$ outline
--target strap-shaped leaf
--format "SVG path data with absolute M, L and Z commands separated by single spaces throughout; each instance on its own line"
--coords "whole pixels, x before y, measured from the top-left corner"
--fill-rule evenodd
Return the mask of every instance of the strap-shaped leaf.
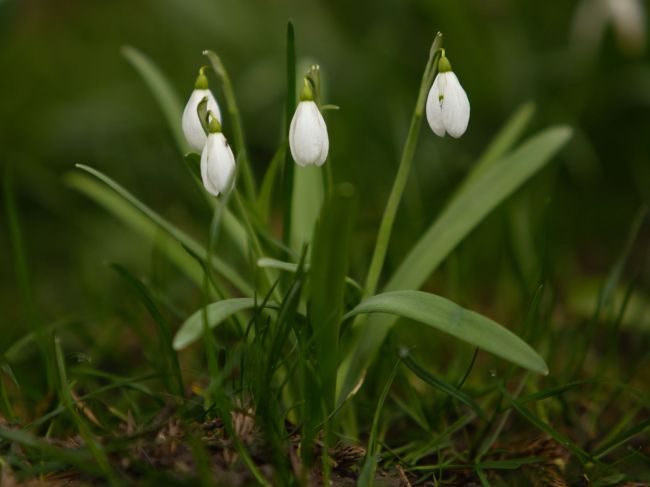
M 123 187 L 106 175 L 96 169 L 77 163 L 78 168 L 90 174 L 106 185 L 124 200 L 143 215 L 151 222 L 163 230 L 170 236 L 188 249 L 194 254 L 204 258 L 207 254 L 206 249 L 192 238 L 151 209 Z M 248 283 L 236 270 L 223 260 L 213 255 L 210 260 L 216 271 L 244 294 L 251 296 L 254 292 Z M 96 191 L 86 191 L 83 180 L 76 179 L 75 187 L 79 188 L 90 197 L 109 209 L 120 219 L 125 220 L 124 211 L 116 211 L 114 199 L 108 200 L 104 198 L 99 198 Z
M 477 174 L 450 203 L 412 249 L 386 286 L 386 290 L 407 289 L 416 289 L 422 286 L 426 280 L 437 267 L 464 238 L 496 207 L 549 161 L 568 140 L 572 131 L 566 127 L 554 127 L 546 130 L 530 139 L 511 154 Z
M 457 338 L 534 372 L 548 374 L 547 365 L 541 356 L 525 342 L 509 330 L 483 315 L 463 308 L 449 300 L 439 296 L 419 291 L 395 291 L 371 296 L 345 315 L 344 320 L 363 313 L 381 313 L 390 314 L 413 320 L 436 328 Z
M 389 291 L 420 288 L 439 265 L 467 235 L 483 221 L 485 217 L 548 163 L 567 142 L 571 134 L 571 129 L 567 127 L 554 127 L 545 130 L 527 140 L 512 152 L 489 164 L 483 164 L 478 174 L 469 177 L 469 181 L 453 197 L 442 212 L 412 249 L 384 288 Z M 397 318 L 393 316 L 377 316 L 356 327 L 354 342 L 339 370 L 340 378 L 339 401 L 343 400 L 358 387 L 366 369 L 376 355 L 387 334 Z
M 208 305 L 206 309 L 201 309 L 192 314 L 181 326 L 174 338 L 172 347 L 176 350 L 180 350 L 185 348 L 201 337 L 203 333 L 204 313 L 208 313 L 205 319 L 209 328 L 212 329 L 224 321 L 231 316 L 241 311 L 254 308 L 263 304 L 260 300 L 252 298 L 234 298 L 219 301 Z M 267 303 L 266 307 L 273 308 L 277 308 L 277 304 Z

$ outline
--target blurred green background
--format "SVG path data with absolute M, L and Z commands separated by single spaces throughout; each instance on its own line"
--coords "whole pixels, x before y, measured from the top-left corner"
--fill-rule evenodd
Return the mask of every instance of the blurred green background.
M 373 1 L 253 0 L 116 0 L 111 2 L 84 0 L 0 0 L 0 159 L 4 171 L 10 165 L 36 302 L 44 322 L 71 315 L 95 323 L 116 320 L 128 324 L 131 315 L 119 298 L 128 292 L 105 263 L 118 262 L 147 279 L 170 304 L 186 311 L 195 309 L 200 294 L 153 251 L 153 246 L 64 183 L 75 162 L 93 166 L 110 175 L 160 213 L 202 240 L 206 237 L 209 212 L 195 189 L 157 104 L 138 74 L 120 53 L 123 45 L 132 45 L 150 57 L 169 78 L 183 103 L 191 91 L 197 68 L 206 62 L 201 50 L 208 48 L 220 53 L 230 72 L 239 102 L 256 175 L 261 178 L 282 136 L 286 20 L 294 19 L 299 60 L 321 64 L 326 101 L 342 108 L 327 115 L 331 139 L 331 164 L 336 179 L 354 182 L 362 196 L 352 275 L 364 277 L 378 224 L 392 183 L 431 40 L 438 29 L 444 32 L 447 54 L 471 100 L 472 112 L 469 129 L 462 139 L 438 139 L 424 124 L 412 175 L 398 219 L 386 267 L 392 269 L 433 218 L 504 121 L 524 102 L 533 101 L 538 109 L 530 131 L 556 123 L 567 123 L 576 130 L 572 141 L 555 162 L 480 226 L 432 278 L 429 288 L 510 323 L 513 300 L 518 310 L 540 281 L 541 268 L 554 277 L 562 321 L 579 323 L 577 296 L 601 282 L 619 254 L 638 206 L 650 203 L 650 67 L 645 36 L 647 16 L 628 23 L 598 14 L 600 0 L 537 2 L 525 0 L 377 0 Z M 0 231 L 2 348 L 26 331 L 26 319 L 17 286 L 4 211 Z M 640 298 L 650 289 L 649 230 L 645 225 L 635 246 L 625 275 L 635 278 Z

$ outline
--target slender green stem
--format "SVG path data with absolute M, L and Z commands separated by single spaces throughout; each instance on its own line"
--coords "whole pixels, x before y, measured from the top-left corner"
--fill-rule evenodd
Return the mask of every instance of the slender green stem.
M 214 71 L 220 78 L 228 112 L 232 126 L 234 145 L 237 154 L 237 158 L 242 166 L 242 175 L 246 194 L 250 201 L 254 201 L 256 193 L 256 185 L 246 150 L 244 135 L 241 119 L 234 92 L 230 78 L 221 60 L 217 54 L 210 50 L 207 50 L 202 53 L 208 57 Z
M 429 88 L 437 72 L 437 61 L 439 57 L 443 36 L 439 32 L 433 41 L 428 61 L 423 74 L 419 92 L 397 173 L 384 213 L 380 226 L 378 235 L 366 282 L 364 297 L 370 296 L 375 293 L 383 266 L 396 215 L 409 175 L 419 135 L 424 109 Z
M 234 189 L 235 202 L 237 205 L 250 241 L 250 246 L 254 254 L 254 265 L 257 265 L 257 260 L 265 256 L 258 237 L 252 224 L 249 217 L 249 209 L 247 208 L 238 191 Z M 275 278 L 274 272 L 268 268 L 264 268 L 262 272 L 266 279 L 266 289 L 271 289 Z M 274 297 L 279 301 L 281 301 L 281 296 L 280 291 L 274 287 L 273 292 Z
M 286 150 L 285 155 L 285 162 L 283 170 L 283 194 L 284 198 L 283 203 L 284 210 L 283 219 L 283 242 L 286 247 L 290 247 L 291 241 L 292 204 L 294 180 L 294 162 L 289 147 L 289 130 L 291 121 L 296 105 L 296 68 L 295 37 L 293 23 L 289 22 L 287 26 L 287 50 L 286 54 L 287 86 L 287 93 L 285 113 L 285 125 L 284 129 Z

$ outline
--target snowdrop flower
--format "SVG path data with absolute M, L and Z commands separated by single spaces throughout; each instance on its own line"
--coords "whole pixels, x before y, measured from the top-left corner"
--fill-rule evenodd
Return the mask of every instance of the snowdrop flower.
M 208 100 L 207 109 L 214 114 L 219 122 L 221 122 L 221 113 L 215 98 L 208 86 L 208 80 L 204 72 L 207 67 L 202 67 L 196 80 L 194 89 L 185 107 L 182 117 L 182 129 L 188 143 L 192 149 L 198 152 L 202 151 L 206 142 L 207 137 L 201 123 L 197 110 L 199 104 L 206 96 Z
M 200 167 L 202 180 L 205 188 L 212 195 L 217 196 L 221 193 L 228 191 L 232 188 L 234 182 L 235 164 L 235 159 L 232 151 L 226 139 L 221 131 L 221 125 L 217 117 L 213 112 L 209 112 L 210 121 L 209 126 L 210 131 L 201 155 Z
M 453 70 L 443 50 L 438 66 L 438 73 L 429 92 L 426 104 L 426 112 L 428 123 L 435 134 L 443 138 L 447 132 L 451 137 L 458 138 L 463 135 L 467 128 L 470 114 L 470 106 L 468 98 Z
M 593 51 L 599 46 L 609 25 L 613 27 L 618 42 L 621 48 L 631 54 L 638 54 L 644 50 L 646 43 L 646 15 L 643 0 L 583 0 L 578 4 L 573 18 L 572 35 L 574 42 L 581 48 Z
M 322 166 L 328 155 L 329 146 L 328 131 L 324 120 L 314 100 L 314 95 L 309 81 L 305 77 L 303 89 L 300 96 L 300 102 L 297 107 L 290 125 L 289 140 L 291 153 L 296 163 L 301 166 L 313 165 Z

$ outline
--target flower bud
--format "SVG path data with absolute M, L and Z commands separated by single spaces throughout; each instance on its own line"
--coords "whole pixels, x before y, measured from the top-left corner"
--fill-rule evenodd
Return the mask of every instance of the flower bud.
M 196 80 L 194 89 L 185 107 L 182 117 L 182 128 L 185 138 L 192 149 L 198 152 L 202 151 L 206 142 L 207 138 L 197 112 L 198 105 L 206 96 L 208 100 L 207 109 L 213 113 L 220 122 L 221 120 L 221 115 L 219 107 L 215 98 L 208 86 L 208 81 L 204 71 L 206 67 L 202 67 Z
M 447 133 L 456 138 L 462 136 L 467 129 L 470 113 L 470 106 L 468 98 L 457 77 L 451 69 L 450 63 L 443 51 L 439 64 L 439 71 L 429 92 L 426 104 L 426 112 L 428 123 L 435 134 L 442 137 Z
M 217 196 L 221 193 L 228 191 L 232 188 L 234 182 L 235 166 L 235 159 L 232 151 L 225 137 L 221 131 L 221 126 L 217 117 L 213 112 L 209 112 L 210 124 L 210 133 L 202 150 L 200 166 L 202 179 L 205 189 L 212 195 Z
M 314 101 L 314 94 L 309 82 L 306 78 L 300 98 L 301 100 L 296 109 L 290 125 L 289 140 L 291 153 L 296 163 L 301 166 L 314 165 L 321 166 L 326 160 L 329 149 L 329 141 L 327 127 L 318 107 Z

